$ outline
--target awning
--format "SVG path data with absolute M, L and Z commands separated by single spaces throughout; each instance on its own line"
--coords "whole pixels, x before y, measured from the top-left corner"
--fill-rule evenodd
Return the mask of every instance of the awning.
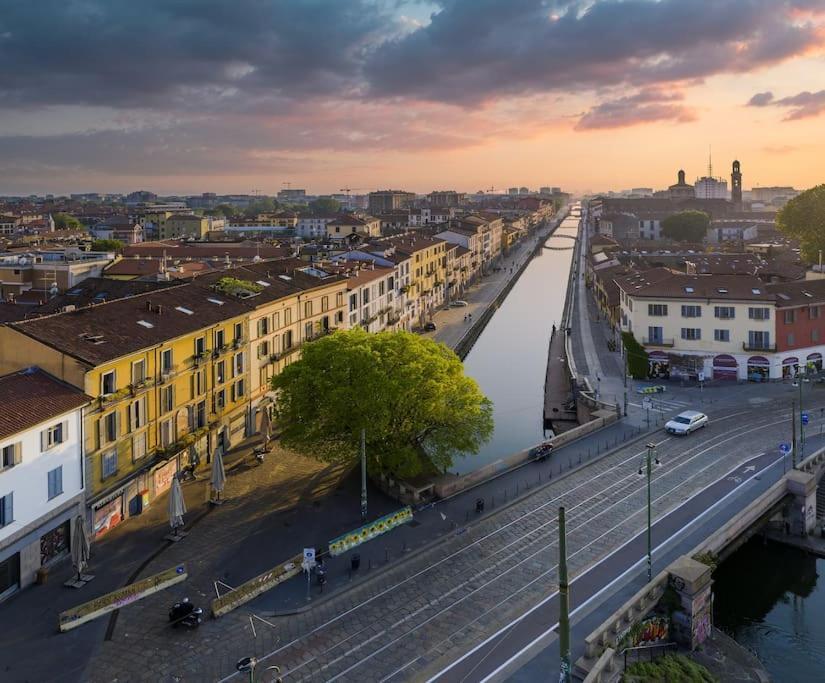
M 800 363 L 799 362 L 798 358 L 794 357 L 787 357 L 789 358 L 785 358 L 782 362 L 782 365 L 785 366 L 797 365 Z
M 751 356 L 747 362 L 749 366 L 767 367 L 771 366 L 769 360 L 763 357 L 759 356 Z

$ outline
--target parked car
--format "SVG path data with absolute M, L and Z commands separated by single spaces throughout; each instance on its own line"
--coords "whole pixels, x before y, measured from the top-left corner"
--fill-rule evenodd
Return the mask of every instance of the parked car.
M 426 322 L 424 326 L 424 331 L 435 331 L 437 328 L 436 324 L 433 322 Z
M 553 443 L 545 442 L 531 449 L 529 454 L 532 459 L 536 461 L 544 461 L 549 458 L 553 450 Z
M 463 300 L 454 300 L 449 305 L 449 306 L 454 308 L 463 307 L 467 307 L 469 303 Z
M 665 425 L 665 429 L 668 433 L 676 435 L 685 435 L 700 428 L 706 427 L 708 423 L 708 417 L 703 413 L 696 411 L 689 410 L 681 413 L 669 421 Z

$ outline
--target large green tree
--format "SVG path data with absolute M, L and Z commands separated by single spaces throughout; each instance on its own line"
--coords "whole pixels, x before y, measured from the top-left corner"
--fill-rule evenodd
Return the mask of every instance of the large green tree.
M 341 205 L 338 201 L 330 197 L 323 197 L 312 201 L 309 204 L 309 209 L 314 213 L 320 215 L 331 215 L 336 214 L 340 211 Z
M 374 334 L 357 329 L 337 332 L 305 345 L 300 360 L 286 367 L 281 374 L 273 378 L 272 386 L 278 393 L 276 415 L 284 446 L 328 462 L 349 462 L 358 459 L 361 429 L 365 429 L 368 470 L 372 476 L 382 473 L 403 477 L 449 469 L 456 453 L 476 453 L 493 433 L 492 404 L 482 393 L 474 380 L 464 375 L 462 363 L 450 349 L 429 339 L 406 332 L 385 332 Z
M 84 229 L 83 224 L 75 217 L 67 213 L 61 212 L 53 214 L 53 218 L 55 225 L 55 229 L 60 230 L 80 230 Z
M 818 260 L 820 250 L 825 251 L 825 184 L 821 184 L 803 192 L 788 202 L 778 213 L 776 223 L 780 231 L 787 236 L 799 241 L 802 252 L 802 257 L 809 262 L 814 262 Z
M 704 239 L 710 224 L 709 215 L 701 211 L 689 210 L 670 215 L 661 222 L 661 232 L 663 236 L 676 241 L 698 243 Z
M 114 239 L 97 239 L 92 242 L 91 249 L 93 251 L 113 251 L 117 253 L 121 253 L 125 245 L 122 241 Z

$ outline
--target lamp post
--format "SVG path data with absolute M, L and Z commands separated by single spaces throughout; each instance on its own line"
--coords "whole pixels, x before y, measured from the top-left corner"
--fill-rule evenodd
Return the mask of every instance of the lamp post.
M 365 439 L 365 429 L 361 429 L 360 448 L 361 472 L 361 514 L 362 522 L 366 521 L 368 515 L 367 492 L 367 477 Z
M 811 382 L 806 376 L 805 378 L 801 367 L 798 368 L 791 386 L 798 387 L 799 391 L 799 448 L 800 462 L 804 457 L 805 442 L 804 433 L 804 414 L 802 397 L 803 391 L 803 382 Z M 795 467 L 796 457 L 794 453 L 794 469 Z
M 626 417 L 628 413 L 628 388 L 627 384 L 628 368 L 627 348 L 624 344 L 624 339 L 620 337 L 622 340 L 622 344 L 624 368 L 623 376 L 624 396 L 623 414 Z
M 652 579 L 652 514 L 651 491 L 651 484 L 652 468 L 661 464 L 657 457 L 655 457 L 654 452 L 656 445 L 651 442 L 646 445 L 647 451 L 644 465 L 640 465 L 638 472 L 641 475 L 646 474 L 647 504 L 647 580 L 649 583 Z
M 558 525 L 559 535 L 559 597 L 560 615 L 559 619 L 560 683 L 570 683 L 571 677 L 570 629 L 569 616 L 569 586 L 567 562 L 565 509 L 562 505 L 559 509 Z

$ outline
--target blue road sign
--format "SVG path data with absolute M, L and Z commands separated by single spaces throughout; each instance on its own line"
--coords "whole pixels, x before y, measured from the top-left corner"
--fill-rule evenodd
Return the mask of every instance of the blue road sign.
M 791 450 L 791 444 L 787 443 L 781 443 L 779 446 L 780 451 L 784 454 L 787 455 Z
M 809 415 L 806 411 L 801 414 L 802 425 L 807 425 L 809 422 Z

